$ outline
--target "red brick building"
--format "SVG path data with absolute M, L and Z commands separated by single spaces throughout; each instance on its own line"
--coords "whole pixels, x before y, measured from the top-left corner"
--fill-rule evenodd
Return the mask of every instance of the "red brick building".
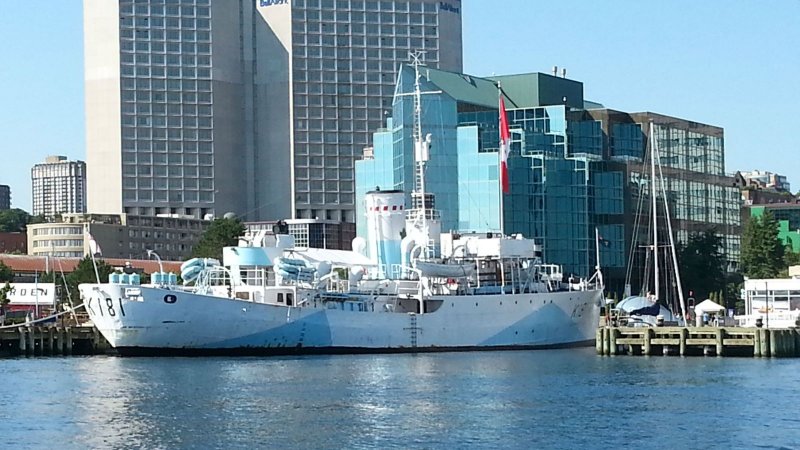
M 25 232 L 0 232 L 0 253 L 12 253 L 27 254 L 27 236 Z

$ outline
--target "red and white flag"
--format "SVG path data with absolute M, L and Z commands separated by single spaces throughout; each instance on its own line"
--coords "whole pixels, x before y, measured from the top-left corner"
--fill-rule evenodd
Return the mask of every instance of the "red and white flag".
M 500 180 L 503 194 L 509 194 L 509 183 L 507 161 L 510 150 L 510 135 L 504 102 L 502 95 L 501 94 L 499 102 L 499 114 L 500 136 L 499 154 L 500 164 Z

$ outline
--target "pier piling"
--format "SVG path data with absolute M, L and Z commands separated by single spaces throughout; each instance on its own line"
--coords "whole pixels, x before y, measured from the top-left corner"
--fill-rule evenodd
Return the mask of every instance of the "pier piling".
M 718 356 L 791 357 L 800 357 L 800 328 L 774 329 L 729 327 L 613 327 L 607 326 L 598 330 L 596 348 L 598 354 L 611 356 L 624 353 L 648 355 L 661 354 L 665 355 L 678 354 L 682 356 L 695 355 Z

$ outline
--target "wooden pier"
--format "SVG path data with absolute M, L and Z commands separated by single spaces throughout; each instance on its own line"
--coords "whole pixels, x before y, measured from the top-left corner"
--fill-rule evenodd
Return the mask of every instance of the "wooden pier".
M 94 326 L 88 325 L 80 325 L 78 326 L 23 326 L 15 328 L 0 329 L 0 356 L 44 356 L 105 354 L 110 348 L 109 344 Z
M 596 350 L 599 355 L 669 355 L 692 356 L 740 356 L 763 357 L 800 357 L 800 329 L 795 328 L 783 329 L 774 329 L 731 327 L 617 327 L 605 326 L 598 328 L 596 336 Z

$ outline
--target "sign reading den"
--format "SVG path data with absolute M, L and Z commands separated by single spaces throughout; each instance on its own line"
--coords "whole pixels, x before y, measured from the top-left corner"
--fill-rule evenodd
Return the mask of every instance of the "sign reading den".
M 41 306 L 50 305 L 54 305 L 55 301 L 55 283 L 10 283 L 11 290 L 8 295 L 10 305 L 24 305 L 33 306 L 37 304 Z

